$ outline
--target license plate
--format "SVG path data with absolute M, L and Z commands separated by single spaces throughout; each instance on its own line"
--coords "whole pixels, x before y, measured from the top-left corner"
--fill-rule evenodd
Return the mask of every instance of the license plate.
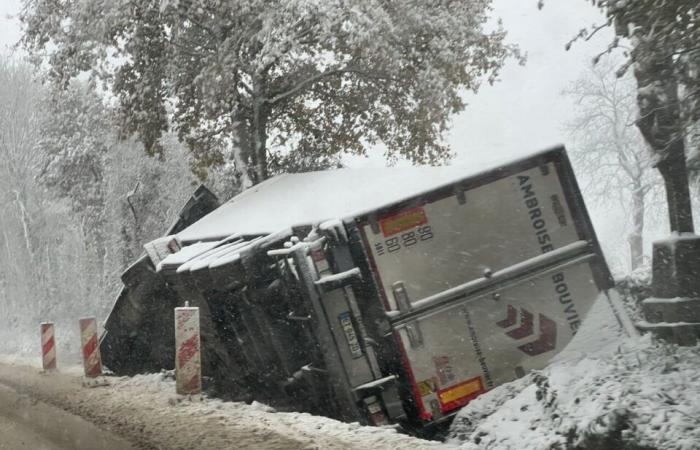
M 346 311 L 339 315 L 339 320 L 342 328 L 344 332 L 351 355 L 355 359 L 362 357 L 362 350 L 357 337 L 351 318 L 350 313 Z

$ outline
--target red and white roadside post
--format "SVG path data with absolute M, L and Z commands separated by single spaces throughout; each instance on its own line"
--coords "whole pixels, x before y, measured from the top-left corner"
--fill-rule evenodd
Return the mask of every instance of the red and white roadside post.
M 97 323 L 95 318 L 83 318 L 79 320 L 81 339 L 81 344 L 85 378 L 96 378 L 102 375 L 102 365 L 97 332 Z
M 57 369 L 56 354 L 55 331 L 53 322 L 45 322 L 40 324 L 42 351 L 42 365 L 45 372 L 53 371 Z
M 200 394 L 202 390 L 201 367 L 200 324 L 198 307 L 190 307 L 186 301 L 186 306 L 175 308 L 175 333 L 176 355 L 175 367 L 176 371 L 176 394 L 185 395 Z

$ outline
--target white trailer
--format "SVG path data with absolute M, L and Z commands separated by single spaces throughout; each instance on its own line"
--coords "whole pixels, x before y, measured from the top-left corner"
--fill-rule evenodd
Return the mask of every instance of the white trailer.
M 184 300 L 205 306 L 204 326 L 209 326 L 218 350 L 210 352 L 210 361 L 231 366 L 230 372 L 253 397 L 270 401 L 286 398 L 292 406 L 346 419 L 378 424 L 400 421 L 417 430 L 442 422 L 478 395 L 545 365 L 571 341 L 596 300 L 603 297 L 622 326 L 626 319 L 609 294 L 612 282 L 564 148 L 558 147 L 517 160 L 472 168 L 425 168 L 327 171 L 275 177 L 246 191 L 174 236 L 183 248 L 154 267 Z

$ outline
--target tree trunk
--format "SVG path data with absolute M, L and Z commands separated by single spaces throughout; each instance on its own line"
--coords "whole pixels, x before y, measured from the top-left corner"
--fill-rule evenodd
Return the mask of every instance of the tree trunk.
M 681 140 L 677 145 L 681 147 L 681 151 L 677 151 L 659 163 L 658 168 L 664 180 L 668 205 L 671 230 L 680 233 L 694 233 L 691 202 L 688 179 L 685 155 L 683 151 L 683 141 Z
M 14 193 L 16 198 L 15 202 L 18 208 L 19 217 L 22 227 L 25 246 L 30 262 L 33 262 L 34 258 L 30 235 L 28 214 L 24 203 L 19 192 L 15 190 Z
M 264 105 L 259 105 L 256 109 L 255 113 L 254 128 L 254 166 L 253 170 L 255 175 L 254 184 L 257 184 L 267 179 L 269 175 L 267 165 L 267 133 L 266 129 L 267 125 L 267 112 Z
M 230 157 L 235 166 L 236 176 L 240 185 L 243 190 L 250 188 L 254 184 L 249 165 L 251 149 L 253 148 L 252 139 L 252 123 L 246 109 L 239 107 L 235 113 L 235 136 L 232 140 L 232 145 Z
M 657 156 L 659 162 L 657 166 L 665 182 L 671 231 L 693 233 L 693 224 L 684 147 L 683 128 L 681 120 L 678 86 L 674 76 L 672 59 L 663 54 L 663 49 L 657 49 L 643 37 L 635 36 L 634 43 L 635 74 L 638 88 L 637 98 L 640 114 L 637 124 L 638 128 Z
M 268 178 L 267 157 L 267 125 L 269 114 L 269 108 L 265 103 L 265 79 L 262 77 L 255 80 L 253 84 L 253 132 L 252 166 L 250 170 L 252 173 L 253 184 L 257 184 Z
M 635 183 L 634 190 L 632 194 L 633 206 L 632 216 L 633 220 L 633 231 L 628 238 L 630 249 L 630 254 L 631 270 L 633 271 L 643 265 L 643 235 L 644 223 L 645 201 L 645 193 L 640 183 Z

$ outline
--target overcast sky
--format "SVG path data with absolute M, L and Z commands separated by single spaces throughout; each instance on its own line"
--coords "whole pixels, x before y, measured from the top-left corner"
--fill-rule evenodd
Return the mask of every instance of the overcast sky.
M 518 44 L 529 57 L 525 66 L 520 66 L 514 61 L 509 62 L 502 72 L 500 82 L 492 86 L 484 85 L 478 94 L 468 96 L 470 106 L 454 120 L 450 143 L 459 156 L 458 161 L 466 161 L 485 152 L 499 156 L 515 155 L 566 142 L 567 138 L 562 132 L 562 126 L 571 117 L 572 101 L 561 95 L 561 91 L 577 78 L 591 64 L 592 56 L 603 49 L 612 38 L 612 30 L 598 34 L 592 41 L 575 44 L 569 52 L 565 51 L 564 46 L 581 28 L 604 22 L 604 18 L 599 11 L 584 0 L 547 1 L 543 10 L 538 10 L 536 0 L 494 0 L 495 14 L 501 17 L 510 41 Z
M 0 0 L 0 53 L 7 56 L 10 52 L 9 47 L 19 39 L 20 33 L 20 28 L 16 17 L 20 9 L 20 0 Z

